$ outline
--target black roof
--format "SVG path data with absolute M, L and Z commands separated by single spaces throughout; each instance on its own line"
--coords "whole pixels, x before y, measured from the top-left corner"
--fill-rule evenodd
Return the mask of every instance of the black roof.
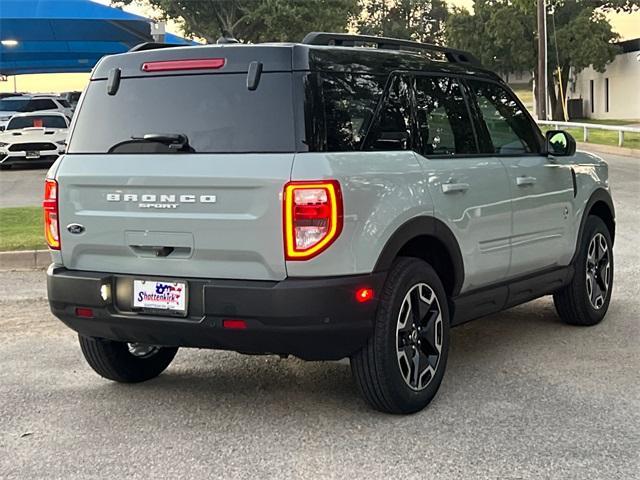
M 633 52 L 640 51 L 640 38 L 637 38 L 624 41 L 616 42 L 616 45 L 620 46 L 622 50 L 622 53 L 629 53 Z
M 376 74 L 387 74 L 398 70 L 460 74 L 469 75 L 499 80 L 496 74 L 474 63 L 445 61 L 431 58 L 425 52 L 396 49 L 384 49 L 363 47 L 315 45 L 296 43 L 267 43 L 254 45 L 230 44 L 141 49 L 131 52 L 104 57 L 93 70 L 92 79 L 106 79 L 110 71 L 116 68 L 120 69 L 122 78 L 159 75 L 142 71 L 142 64 L 146 62 L 194 59 L 225 58 L 224 73 L 245 73 L 253 60 L 263 63 L 263 72 L 288 71 L 328 71 Z M 185 71 L 160 72 L 161 75 L 174 74 L 184 74 Z

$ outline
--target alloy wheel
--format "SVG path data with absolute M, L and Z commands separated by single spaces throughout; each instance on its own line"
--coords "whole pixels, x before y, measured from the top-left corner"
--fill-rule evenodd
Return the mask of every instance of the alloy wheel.
M 586 262 L 586 283 L 587 295 L 592 306 L 597 310 L 601 308 L 605 303 L 610 286 L 610 272 L 611 270 L 610 253 L 607 242 L 603 234 L 597 232 L 589 243 Z
M 434 377 L 440 361 L 443 337 L 442 330 L 442 312 L 436 295 L 433 289 L 425 283 L 419 283 L 410 288 L 404 299 L 397 319 L 396 336 L 396 350 L 398 363 L 403 379 L 408 386 L 416 391 L 423 390 Z
M 148 358 L 156 354 L 160 349 L 160 347 L 154 345 L 150 345 L 141 343 L 127 343 L 128 351 L 134 356 L 140 358 Z

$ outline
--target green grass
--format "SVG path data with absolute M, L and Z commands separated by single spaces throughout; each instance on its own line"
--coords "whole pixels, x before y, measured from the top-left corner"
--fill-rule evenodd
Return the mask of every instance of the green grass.
M 16 208 L 0 208 L 0 251 L 37 249 L 46 248 L 44 237 L 43 216 L 41 207 L 20 207 Z
M 589 138 L 587 143 L 600 144 L 605 145 L 618 146 L 618 131 L 612 131 L 593 129 L 589 129 L 588 133 Z M 640 133 L 636 133 L 624 132 L 624 142 L 623 147 L 626 148 L 640 149 Z M 583 128 L 561 128 L 573 136 L 577 142 L 583 142 Z M 553 126 L 546 125 L 541 127 L 542 131 L 550 130 L 554 128 Z M 580 122 L 585 123 L 581 120 Z
M 533 108 L 534 101 L 532 89 L 530 87 L 525 89 L 515 89 L 514 92 L 523 104 L 531 111 Z

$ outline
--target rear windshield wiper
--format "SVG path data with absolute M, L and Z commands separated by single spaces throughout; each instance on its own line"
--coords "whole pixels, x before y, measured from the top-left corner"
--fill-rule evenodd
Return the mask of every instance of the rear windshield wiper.
M 154 150 L 152 151 L 141 151 L 134 145 L 147 144 L 160 144 L 166 146 L 170 152 L 176 152 L 195 153 L 195 150 L 189 144 L 188 136 L 182 134 L 146 133 L 141 136 L 132 136 L 131 140 L 127 140 L 116 144 L 110 148 L 108 153 L 163 153 Z
M 147 133 L 140 137 L 136 136 L 131 136 L 132 140 L 137 141 L 142 141 L 155 142 L 163 144 L 167 146 L 172 149 L 180 150 L 186 147 L 190 148 L 188 138 L 185 134 L 171 134 L 151 133 Z

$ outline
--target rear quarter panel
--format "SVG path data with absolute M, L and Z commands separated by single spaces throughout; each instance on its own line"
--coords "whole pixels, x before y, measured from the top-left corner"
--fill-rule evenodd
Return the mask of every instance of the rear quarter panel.
M 287 261 L 287 274 L 294 277 L 336 276 L 371 272 L 391 235 L 404 223 L 414 217 L 433 215 L 433 206 L 422 169 L 412 151 L 392 152 L 300 153 L 295 156 L 291 180 L 312 180 L 335 179 L 340 182 L 344 205 L 344 227 L 338 239 L 325 251 L 313 259 L 302 261 Z

